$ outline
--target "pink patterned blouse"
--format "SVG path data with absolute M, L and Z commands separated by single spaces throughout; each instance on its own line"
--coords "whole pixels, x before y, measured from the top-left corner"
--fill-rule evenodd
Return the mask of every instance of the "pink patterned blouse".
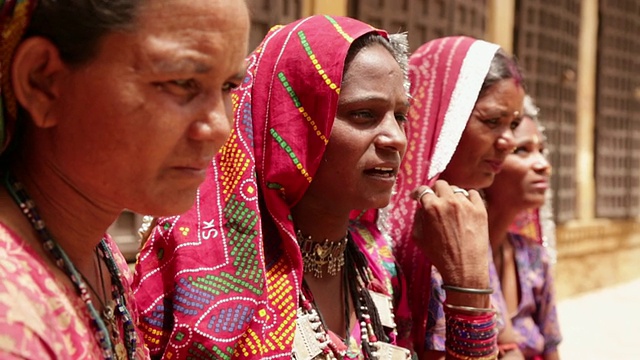
M 84 303 L 74 291 L 58 279 L 65 275 L 51 272 L 38 253 L 1 222 L 0 224 L 0 359 L 10 356 L 18 358 L 43 360 L 50 359 L 102 359 L 102 351 L 99 344 L 94 337 L 94 332 L 90 325 L 89 315 Z M 125 288 L 130 289 L 130 273 L 125 261 L 111 238 L 107 236 L 107 242 L 121 271 L 121 280 Z M 138 333 L 138 347 L 135 359 L 148 359 L 148 352 L 143 345 L 142 335 Z M 129 290 L 127 297 L 127 305 L 136 323 L 138 316 Z M 124 336 L 124 330 L 119 332 Z

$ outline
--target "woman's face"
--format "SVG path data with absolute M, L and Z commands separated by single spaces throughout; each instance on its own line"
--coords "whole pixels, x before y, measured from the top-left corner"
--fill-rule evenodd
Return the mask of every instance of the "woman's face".
M 508 205 L 523 210 L 537 208 L 543 205 L 545 200 L 545 193 L 549 186 L 549 180 L 551 167 L 546 157 L 546 147 L 542 135 L 535 122 L 530 117 L 524 117 L 518 128 L 514 131 L 516 146 L 515 151 L 506 158 L 501 172 L 496 177 L 492 186 L 484 190 L 490 202 L 494 198 L 498 201 L 508 201 Z
M 366 47 L 355 56 L 345 72 L 335 120 L 323 160 L 307 192 L 304 201 L 313 201 L 317 207 L 328 209 L 339 213 L 352 210 L 384 207 L 388 204 L 399 167 L 407 145 L 404 127 L 409 106 L 406 92 L 403 85 L 404 80 L 402 71 L 392 55 L 381 45 L 377 44 Z
M 111 33 L 102 39 L 96 56 L 87 64 L 68 69 L 68 77 L 62 82 L 61 97 L 54 114 L 58 122 L 51 132 L 54 162 L 52 166 L 86 196 L 106 207 L 124 208 L 155 215 L 176 213 L 187 210 L 193 203 L 196 189 L 204 179 L 207 165 L 229 135 L 231 120 L 230 88 L 239 83 L 244 75 L 244 57 L 246 53 L 249 21 L 245 1 L 193 0 L 169 0 L 160 2 L 147 0 L 142 3 L 133 31 Z
M 464 188 L 477 189 L 485 188 L 491 185 L 496 174 L 500 172 L 505 158 L 514 148 L 513 130 L 518 126 L 522 112 L 524 93 L 523 88 L 512 79 L 504 79 L 489 87 L 477 101 L 453 156 L 440 178 L 447 181 L 451 184 Z

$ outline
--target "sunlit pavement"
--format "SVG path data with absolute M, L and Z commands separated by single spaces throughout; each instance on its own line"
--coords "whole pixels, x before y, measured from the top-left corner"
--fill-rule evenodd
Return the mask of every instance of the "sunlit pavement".
M 581 295 L 561 301 L 558 305 L 559 320 L 564 339 L 560 347 L 560 355 L 563 360 L 602 359 L 640 360 L 640 279 L 634 281 Z

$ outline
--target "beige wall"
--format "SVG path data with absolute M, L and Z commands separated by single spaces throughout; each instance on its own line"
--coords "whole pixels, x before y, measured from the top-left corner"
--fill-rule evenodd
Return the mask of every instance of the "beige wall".
M 514 26 L 515 0 L 488 0 L 488 13 L 487 26 L 485 36 L 485 40 L 498 44 L 507 52 L 512 53 L 513 51 Z
M 303 0 L 302 5 L 302 16 L 304 17 L 313 15 L 317 14 L 321 14 L 343 16 L 347 16 L 347 8 L 348 0 Z

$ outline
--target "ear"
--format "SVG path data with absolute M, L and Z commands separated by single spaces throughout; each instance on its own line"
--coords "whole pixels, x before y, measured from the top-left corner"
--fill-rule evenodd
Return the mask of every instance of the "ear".
M 60 81 L 67 67 L 61 59 L 57 47 L 50 41 L 41 37 L 33 37 L 25 40 L 21 43 L 15 52 L 11 71 L 13 88 L 18 102 L 28 111 L 34 124 L 39 127 L 44 128 L 55 126 L 57 122 L 56 118 L 51 113 L 54 104 L 60 95 Z

